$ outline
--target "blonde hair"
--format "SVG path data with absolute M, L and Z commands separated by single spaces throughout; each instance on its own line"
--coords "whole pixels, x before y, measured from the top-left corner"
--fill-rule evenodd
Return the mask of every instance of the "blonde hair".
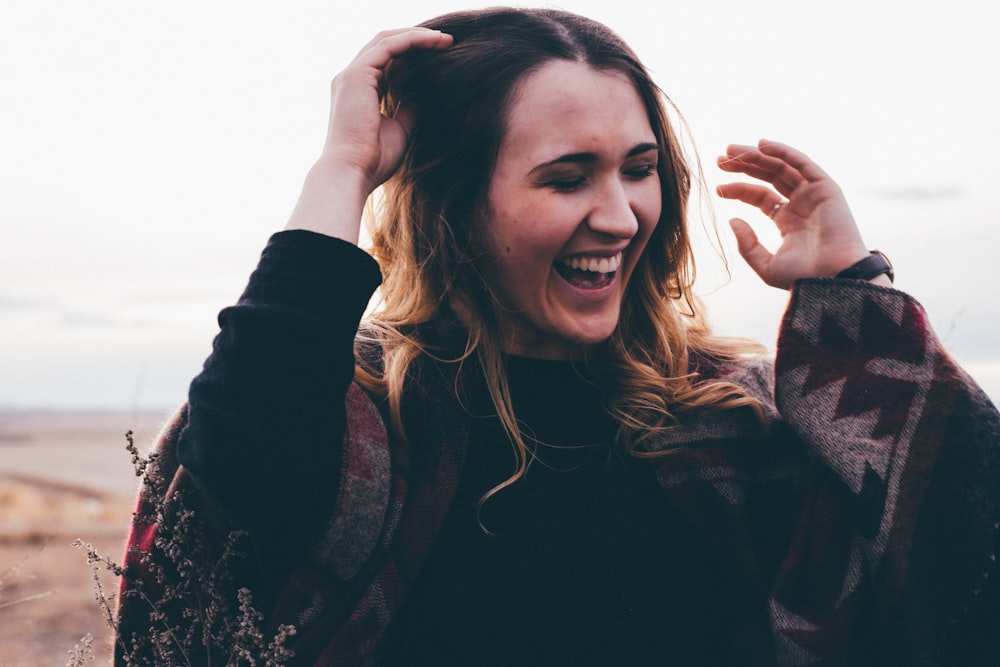
M 760 404 L 735 384 L 702 378 L 698 369 L 723 364 L 760 349 L 745 342 L 713 337 L 693 293 L 694 263 L 685 219 L 692 182 L 691 172 L 664 107 L 668 102 L 629 47 L 605 25 L 562 11 L 501 8 L 444 15 L 422 24 L 455 35 L 455 45 L 443 51 L 411 53 L 393 62 L 385 76 L 384 108 L 388 111 L 404 99 L 418 119 L 401 166 L 382 188 L 383 203 L 369 217 L 372 251 L 383 272 L 380 302 L 366 326 L 383 351 L 380 368 L 360 360 L 356 377 L 366 388 L 387 398 L 393 427 L 405 438 L 401 406 L 404 387 L 414 362 L 423 355 L 454 367 L 458 382 L 465 362 L 473 358 L 479 365 L 498 417 L 515 449 L 517 470 L 487 496 L 523 477 L 532 457 L 514 414 L 506 377 L 496 302 L 477 268 L 485 248 L 478 220 L 484 219 L 487 190 L 513 92 L 523 77 L 556 58 L 583 62 L 597 69 L 621 71 L 630 77 L 644 102 L 660 149 L 661 217 L 627 287 L 618 326 L 610 339 L 592 349 L 576 352 L 575 362 L 604 387 L 607 410 L 618 423 L 617 444 L 638 456 L 644 456 L 642 444 L 651 435 L 673 424 L 678 414 L 695 410 L 719 410 L 750 406 L 762 417 Z

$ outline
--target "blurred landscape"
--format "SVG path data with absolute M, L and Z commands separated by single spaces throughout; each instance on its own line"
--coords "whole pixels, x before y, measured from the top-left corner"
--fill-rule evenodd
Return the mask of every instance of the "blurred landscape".
M 0 628 L 0 667 L 41 667 L 66 665 L 71 652 L 86 634 L 93 634 L 96 664 L 109 664 L 111 635 L 95 597 L 93 571 L 83 550 L 70 546 L 74 539 L 93 544 L 98 551 L 120 562 L 133 507 L 137 481 L 126 446 L 125 431 L 133 430 L 136 444 L 145 452 L 166 415 L 161 412 L 106 412 L 0 411 Z M 108 594 L 115 590 L 114 577 L 104 572 L 103 583 Z

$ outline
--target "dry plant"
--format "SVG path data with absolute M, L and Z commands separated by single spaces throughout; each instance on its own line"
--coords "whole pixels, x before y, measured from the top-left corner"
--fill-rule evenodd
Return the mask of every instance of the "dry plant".
M 25 562 L 31 557 L 26 556 L 0 573 L 0 609 L 46 597 L 53 594 L 51 590 L 15 598 L 11 600 L 5 600 L 6 595 L 5 591 L 10 588 L 12 582 L 24 573 L 23 567 Z
M 254 608 L 251 591 L 236 585 L 236 575 L 248 552 L 246 534 L 232 530 L 221 544 L 210 538 L 200 514 L 186 507 L 186 493 L 169 488 L 171 480 L 161 472 L 155 452 L 144 458 L 135 445 L 131 430 L 126 435 L 128 449 L 146 500 L 133 515 L 133 527 L 145 529 L 155 525 L 155 537 L 147 551 L 132 545 L 123 565 L 97 551 L 91 544 L 77 539 L 72 545 L 85 551 L 91 568 L 95 596 L 114 635 L 116 665 L 207 665 L 280 667 L 295 655 L 286 644 L 296 632 L 293 626 L 281 625 L 270 639 L 262 632 L 263 614 Z M 69 667 L 77 667 L 93 660 L 93 636 L 87 635 L 70 654 Z M 108 592 L 102 580 L 104 572 L 111 572 L 120 584 L 119 592 Z
M 73 649 L 69 651 L 70 657 L 67 663 L 67 667 L 79 667 L 95 660 L 94 649 L 93 645 L 97 639 L 91 633 L 87 633 Z

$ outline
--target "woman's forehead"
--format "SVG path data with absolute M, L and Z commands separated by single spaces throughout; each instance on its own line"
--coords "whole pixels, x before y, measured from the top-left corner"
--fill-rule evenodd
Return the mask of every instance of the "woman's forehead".
M 527 75 L 519 84 L 508 108 L 501 145 L 501 153 L 515 150 L 527 159 L 550 159 L 560 152 L 630 152 L 637 144 L 657 142 L 649 119 L 649 114 L 634 83 L 627 74 L 614 70 L 596 69 L 584 63 L 555 59 Z

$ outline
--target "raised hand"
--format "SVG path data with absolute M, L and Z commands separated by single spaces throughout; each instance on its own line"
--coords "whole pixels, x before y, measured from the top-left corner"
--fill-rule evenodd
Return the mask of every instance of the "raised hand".
M 451 45 L 453 38 L 439 31 L 414 27 L 382 32 L 365 45 L 351 63 L 333 79 L 331 86 L 331 108 L 326 140 L 320 157 L 308 175 L 298 202 L 286 228 L 316 231 L 357 243 L 363 206 L 368 196 L 393 173 L 402 158 L 414 120 L 403 104 L 390 115 L 381 113 L 379 85 L 384 69 L 392 59 L 412 49 L 441 49 Z
M 422 28 L 404 28 L 380 33 L 362 49 L 348 67 L 335 77 L 331 85 L 331 112 L 324 157 L 341 161 L 344 167 L 357 170 L 364 178 L 369 193 L 391 175 L 401 159 L 414 121 L 403 105 L 390 118 L 380 113 L 379 83 L 384 69 L 392 59 L 414 48 L 443 48 L 451 45 L 452 37 L 438 31 Z
M 869 254 L 839 186 L 817 165 L 804 154 L 784 144 L 763 140 L 756 146 L 730 145 L 718 161 L 718 166 L 726 172 L 741 173 L 767 183 L 732 183 L 719 186 L 717 192 L 722 197 L 741 201 L 757 208 L 773 220 L 781 235 L 781 244 L 773 253 L 761 244 L 751 226 L 739 217 L 729 221 L 736 236 L 740 253 L 755 272 L 769 285 L 788 289 L 796 279 L 833 276 Z

